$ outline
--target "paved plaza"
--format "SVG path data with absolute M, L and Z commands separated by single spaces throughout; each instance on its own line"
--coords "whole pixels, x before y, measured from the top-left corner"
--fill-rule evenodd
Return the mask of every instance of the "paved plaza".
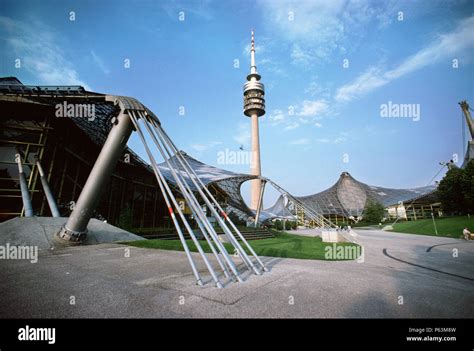
M 172 318 L 193 317 L 251 317 L 386 318 L 390 317 L 431 318 L 474 317 L 474 243 L 450 238 L 391 233 L 374 230 L 358 230 L 356 239 L 364 248 L 364 262 L 346 261 L 333 262 L 262 257 L 271 271 L 262 276 L 244 275 L 245 283 L 227 283 L 225 289 L 214 288 L 199 257 L 195 256 L 207 284 L 204 288 L 196 286 L 184 253 L 131 247 L 110 243 L 61 249 L 53 251 L 42 250 L 37 263 L 14 260 L 0 260 L 0 295 L 2 299 L 0 316 L 14 318 L 85 318 L 98 317 L 139 318 L 168 317 Z

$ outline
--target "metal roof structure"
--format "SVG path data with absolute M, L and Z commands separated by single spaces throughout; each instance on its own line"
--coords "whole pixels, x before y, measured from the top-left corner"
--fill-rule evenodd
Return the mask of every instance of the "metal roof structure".
M 295 217 L 288 208 L 288 204 L 285 200 L 285 196 L 280 195 L 276 201 L 274 205 L 266 209 L 260 213 L 260 217 L 262 221 L 269 220 L 275 218 L 290 219 L 294 219 Z
M 237 173 L 212 166 L 199 161 L 189 155 L 183 151 L 179 151 L 204 184 L 208 187 L 214 185 L 223 191 L 228 197 L 228 205 L 240 218 L 245 219 L 254 216 L 254 213 L 246 204 L 241 195 L 240 187 L 246 181 L 257 178 L 256 176 Z M 195 186 L 189 177 L 183 169 L 182 165 L 175 161 L 176 156 L 168 159 L 175 169 L 179 171 L 188 184 L 191 189 L 197 190 Z M 169 168 L 165 161 L 157 165 L 167 181 L 176 188 L 176 184 Z
M 81 86 L 34 86 L 24 85 L 15 77 L 2 77 L 0 80 L 0 93 L 3 101 L 34 103 L 54 107 L 56 103 L 63 103 L 68 99 L 76 104 L 94 104 L 95 111 L 94 120 L 90 120 L 86 118 L 70 118 L 89 138 L 93 143 L 100 147 L 103 145 L 112 127 L 111 118 L 117 116 L 119 108 L 111 102 L 106 100 L 106 94 L 87 91 Z M 132 150 L 127 147 L 124 153 L 130 154 L 130 164 L 145 167 L 152 173 L 150 165 L 142 159 Z
M 119 109 L 113 103 L 105 99 L 106 95 L 87 91 L 82 86 L 25 86 L 15 77 L 0 78 L 0 93 L 4 101 L 20 101 L 54 106 L 54 104 L 70 98 L 75 103 L 95 103 L 95 118 L 93 123 L 86 118 L 70 118 L 96 145 L 101 146 L 106 139 L 112 127 L 111 118 L 117 115 Z M 410 189 L 394 189 L 367 185 L 354 179 L 349 173 L 343 172 L 337 182 L 331 187 L 319 193 L 307 196 L 293 197 L 316 213 L 323 215 L 360 216 L 363 211 L 368 200 L 379 202 L 385 206 L 389 206 L 401 202 L 406 202 L 428 196 L 433 196 L 434 186 L 421 187 Z M 255 217 L 255 211 L 248 207 L 241 195 L 241 186 L 244 182 L 258 177 L 253 175 L 237 173 L 211 166 L 196 160 L 184 152 L 180 151 L 206 187 L 211 185 L 216 186 L 228 195 L 228 203 L 229 209 L 235 212 L 240 218 L 245 219 Z M 283 218 L 288 218 L 292 216 L 285 203 L 285 199 L 281 196 L 273 206 L 261 212 L 260 217 L 263 221 L 278 217 Z M 130 164 L 144 167 L 153 172 L 151 166 L 130 149 L 127 148 L 125 152 L 131 155 Z M 179 192 L 171 172 L 164 161 L 158 165 L 166 180 Z M 170 160 L 175 169 L 179 169 L 182 176 L 187 182 L 191 189 L 196 190 L 195 186 L 173 156 Z
M 214 182 L 218 182 L 226 179 L 233 178 L 240 178 L 253 179 L 257 177 L 245 174 L 241 174 L 211 166 L 199 161 L 194 158 L 190 156 L 184 151 L 180 151 L 181 155 L 185 158 L 201 180 L 206 186 Z M 182 166 L 175 160 L 176 156 L 174 156 L 168 160 L 175 166 L 175 169 L 178 169 L 183 177 L 188 181 L 189 185 L 195 188 L 188 177 L 185 173 Z M 169 168 L 166 164 L 166 162 L 161 162 L 158 166 L 167 180 L 171 181 L 173 179 Z
M 436 187 L 434 186 L 427 186 L 408 189 L 395 189 L 368 185 L 356 180 L 347 172 L 343 172 L 337 182 L 331 187 L 319 193 L 307 196 L 295 197 L 304 204 L 318 213 L 325 215 L 339 215 L 347 217 L 354 216 L 361 216 L 364 210 L 367 201 L 379 202 L 386 207 L 402 202 L 406 203 L 432 195 Z

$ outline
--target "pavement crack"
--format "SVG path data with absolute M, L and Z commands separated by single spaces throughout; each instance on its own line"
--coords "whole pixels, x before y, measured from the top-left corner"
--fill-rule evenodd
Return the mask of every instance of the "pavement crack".
M 429 247 L 426 251 L 427 252 L 431 252 L 432 249 L 436 247 L 443 246 L 458 244 L 461 243 L 466 244 L 470 243 L 467 241 L 463 242 L 460 240 L 457 241 L 448 243 L 434 245 Z M 472 244 L 471 242 L 470 244 Z
M 443 271 L 428 267 L 424 266 L 414 263 L 397 258 L 389 254 L 388 253 L 386 248 L 383 249 L 383 254 L 388 257 L 396 261 L 411 265 L 417 267 L 421 268 L 435 272 L 455 277 L 468 280 L 470 281 L 474 281 L 474 279 L 469 277 L 467 277 L 460 275 Z

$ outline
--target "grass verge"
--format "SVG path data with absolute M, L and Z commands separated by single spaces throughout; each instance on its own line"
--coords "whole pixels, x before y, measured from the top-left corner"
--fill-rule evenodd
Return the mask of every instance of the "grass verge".
M 456 238 L 460 238 L 465 227 L 468 227 L 471 232 L 474 230 L 474 217 L 468 218 L 468 216 L 461 216 L 457 217 L 447 217 L 435 218 L 435 221 L 438 232 L 438 236 L 442 236 Z M 402 222 L 399 222 L 393 225 L 393 231 L 403 233 L 427 235 L 436 236 L 435 228 L 432 219 L 422 219 L 422 220 Z
M 352 246 L 350 247 L 357 247 L 357 244 L 349 243 L 337 243 L 334 247 L 332 243 L 323 243 L 320 237 L 315 238 L 290 234 L 283 232 L 272 231 L 276 237 L 267 239 L 249 241 L 250 245 L 259 256 L 320 260 L 326 260 L 326 252 L 330 249 L 326 249 L 328 246 L 332 248 Z M 121 243 L 127 245 L 144 248 L 161 249 L 179 251 L 183 251 L 182 243 L 178 240 L 169 240 L 152 239 L 148 240 L 141 240 Z M 206 253 L 211 253 L 209 245 L 204 241 L 200 241 L 201 246 Z M 193 252 L 197 252 L 196 246 L 191 240 L 187 240 L 188 247 Z M 232 245 L 225 243 L 225 246 L 228 252 L 232 253 Z M 349 260 L 346 258 L 338 258 L 332 260 Z M 356 259 L 351 257 L 350 259 Z

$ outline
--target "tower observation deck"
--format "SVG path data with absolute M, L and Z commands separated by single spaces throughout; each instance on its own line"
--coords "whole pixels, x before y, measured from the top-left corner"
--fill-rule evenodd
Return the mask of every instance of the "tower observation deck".
M 246 116 L 251 117 L 256 114 L 258 118 L 259 117 L 265 114 L 265 110 L 264 87 L 263 83 L 259 82 L 261 77 L 257 72 L 255 60 L 255 55 L 254 34 L 252 30 L 251 49 L 250 51 L 251 55 L 251 61 L 250 72 L 247 76 L 247 81 L 244 85 L 243 89 L 244 95 L 244 109 L 243 111 Z

